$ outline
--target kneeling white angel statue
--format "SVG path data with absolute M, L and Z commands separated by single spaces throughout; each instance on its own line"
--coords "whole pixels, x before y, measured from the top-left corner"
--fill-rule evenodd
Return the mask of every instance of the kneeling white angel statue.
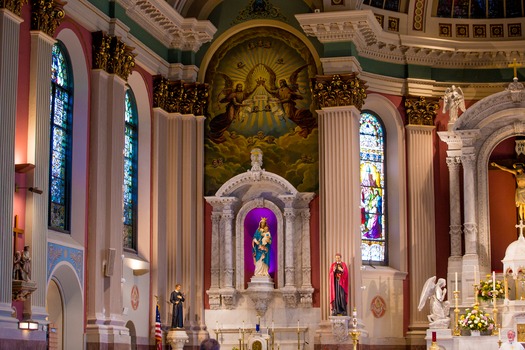
M 445 329 L 449 327 L 450 320 L 449 313 L 450 305 L 449 301 L 445 301 L 447 289 L 445 288 L 446 284 L 446 280 L 442 278 L 439 278 L 436 284 L 436 276 L 433 276 L 426 281 L 421 294 L 418 309 L 420 312 L 426 304 L 427 299 L 430 300 L 430 310 L 431 314 L 428 317 L 430 328 Z

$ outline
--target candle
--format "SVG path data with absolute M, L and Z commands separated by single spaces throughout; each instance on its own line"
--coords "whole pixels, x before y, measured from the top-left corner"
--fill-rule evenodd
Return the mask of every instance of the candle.
M 300 324 L 298 319 L 297 326 L 297 330 L 299 333 L 300 329 Z
M 217 332 L 219 329 L 219 325 L 217 320 L 216 322 L 216 326 Z
M 456 271 L 455 274 L 455 291 L 458 291 L 458 275 Z
M 242 337 L 241 332 L 241 328 L 239 328 L 239 339 L 240 341 Z
M 352 313 L 352 315 L 354 318 L 357 317 L 357 312 L 355 308 Z
M 477 284 L 477 268 L 478 267 L 474 266 L 474 284 Z
M 260 316 L 258 316 L 258 319 L 257 324 L 260 324 Z
M 243 324 L 242 329 L 244 333 L 245 326 L 245 323 L 243 319 Z
M 493 291 L 496 290 L 495 275 L 495 271 L 493 271 L 492 277 L 493 287 Z
M 498 331 L 498 340 L 501 341 L 501 334 L 502 330 L 500 328 Z
M 435 344 L 436 340 L 436 332 L 432 332 L 432 342 L 434 342 Z
M 272 320 L 272 332 L 274 332 L 274 323 Z

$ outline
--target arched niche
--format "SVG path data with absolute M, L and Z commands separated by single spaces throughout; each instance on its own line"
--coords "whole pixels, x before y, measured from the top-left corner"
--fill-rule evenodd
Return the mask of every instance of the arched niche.
M 251 150 L 252 168 L 246 172 L 235 176 L 222 185 L 214 196 L 206 197 L 206 201 L 212 206 L 212 246 L 211 269 L 211 286 L 207 291 L 212 309 L 235 309 L 240 296 L 248 296 L 254 304 L 259 314 L 264 314 L 274 298 L 281 298 L 288 308 L 311 307 L 313 290 L 311 280 L 310 213 L 309 204 L 316 194 L 309 192 L 300 192 L 281 176 L 265 171 L 262 167 L 262 153 L 260 149 Z M 267 283 L 265 288 L 246 288 L 245 279 L 253 276 L 246 276 L 245 261 L 254 259 L 245 253 L 245 240 L 252 236 L 245 232 L 245 221 L 251 211 L 258 208 L 265 208 L 273 214 L 276 220 L 277 258 L 277 280 Z

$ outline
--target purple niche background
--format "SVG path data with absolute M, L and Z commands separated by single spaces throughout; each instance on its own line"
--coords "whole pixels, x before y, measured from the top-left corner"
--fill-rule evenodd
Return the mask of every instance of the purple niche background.
M 277 220 L 273 212 L 267 208 L 257 208 L 252 210 L 246 215 L 244 223 L 244 252 L 245 260 L 244 258 L 245 278 L 245 288 L 250 280 L 254 273 L 255 266 L 254 265 L 252 251 L 252 242 L 253 236 L 258 227 L 261 217 L 266 217 L 272 238 L 272 242 L 270 250 L 270 260 L 269 273 L 273 280 L 276 281 L 277 271 L 277 251 L 278 253 L 277 244 Z

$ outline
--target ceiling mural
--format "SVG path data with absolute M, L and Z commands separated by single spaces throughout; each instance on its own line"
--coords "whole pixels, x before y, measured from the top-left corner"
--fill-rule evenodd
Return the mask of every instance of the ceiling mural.
M 232 177 L 250 168 L 250 149 L 257 147 L 264 152 L 264 169 L 283 176 L 302 192 L 315 192 L 318 188 L 317 116 L 314 110 L 310 87 L 310 77 L 314 77 L 317 73 L 314 59 L 305 44 L 290 33 L 280 29 L 271 27 L 260 27 L 244 31 L 227 40 L 215 53 L 209 64 L 205 79 L 210 87 L 210 103 L 206 120 L 205 162 L 206 170 L 205 190 L 207 195 L 214 194 L 222 184 Z

